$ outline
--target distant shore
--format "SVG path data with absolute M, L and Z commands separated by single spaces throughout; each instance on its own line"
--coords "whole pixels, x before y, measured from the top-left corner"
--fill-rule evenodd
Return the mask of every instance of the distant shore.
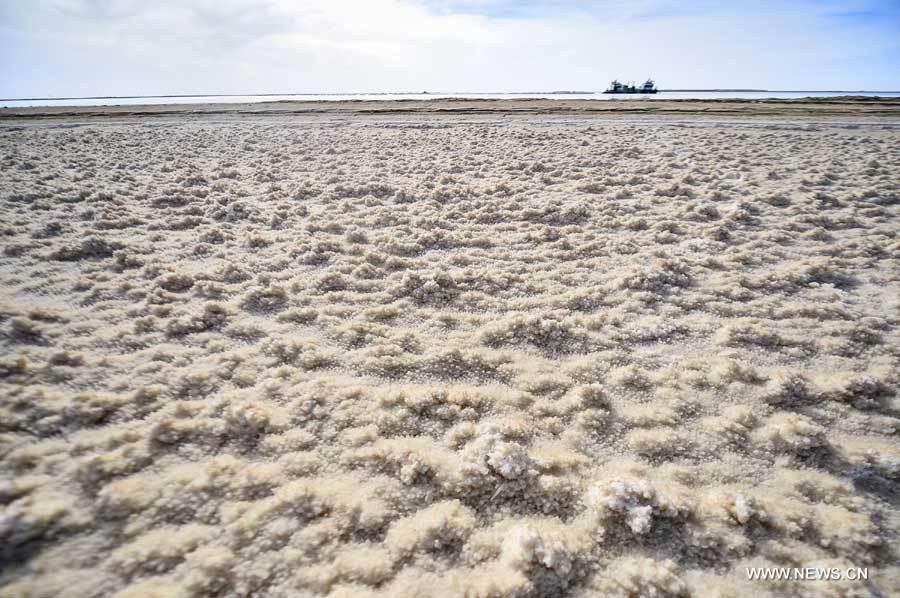
M 482 95 L 489 96 L 499 95 L 505 96 L 546 95 L 580 95 L 601 94 L 601 90 L 592 91 L 582 90 L 554 90 L 552 91 L 498 92 L 441 92 L 427 91 L 415 92 L 411 91 L 391 92 L 351 92 L 347 93 L 337 92 L 315 93 L 222 93 L 123 95 L 119 96 L 113 95 L 39 97 L 0 98 L 0 102 L 25 101 L 54 101 L 136 99 L 143 98 L 152 99 L 206 97 L 245 97 L 249 96 L 262 97 L 289 96 L 301 97 L 308 96 L 392 96 L 397 95 L 478 96 Z M 660 88 L 660 92 L 682 93 L 686 92 L 707 93 L 745 92 L 750 93 L 832 93 L 845 95 L 860 94 L 899 94 L 900 90 L 785 90 L 754 88 Z
M 553 99 L 475 99 L 453 98 L 442 99 L 309 101 L 281 100 L 268 102 L 92 106 L 67 106 L 11 108 L 0 109 L 0 123 L 9 124 L 44 121 L 95 120 L 166 117 L 198 119 L 281 116 L 330 117 L 353 115 L 417 115 L 425 117 L 478 115 L 502 117 L 537 115 L 551 117 L 566 116 L 627 116 L 642 115 L 675 116 L 700 115 L 705 117 L 834 118 L 900 118 L 900 98 L 884 98 L 853 96 L 823 98 L 781 99 L 636 99 L 618 100 Z

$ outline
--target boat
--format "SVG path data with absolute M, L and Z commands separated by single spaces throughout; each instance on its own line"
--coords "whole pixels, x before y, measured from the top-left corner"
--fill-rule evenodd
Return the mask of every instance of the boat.
M 654 82 L 651 78 L 648 78 L 646 82 L 640 87 L 638 87 L 633 84 L 624 84 L 616 80 L 612 81 L 608 89 L 602 92 L 606 94 L 654 94 L 658 92 Z

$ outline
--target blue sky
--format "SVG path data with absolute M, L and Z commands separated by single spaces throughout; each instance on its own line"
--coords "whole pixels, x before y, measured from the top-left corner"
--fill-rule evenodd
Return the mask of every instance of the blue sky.
M 0 97 L 218 93 L 409 91 L 492 91 L 599 90 L 613 78 L 639 80 L 652 74 L 663 88 L 744 87 L 774 89 L 900 90 L 900 0 L 816 0 L 736 2 L 647 0 L 559 0 L 179 0 L 0 0 Z

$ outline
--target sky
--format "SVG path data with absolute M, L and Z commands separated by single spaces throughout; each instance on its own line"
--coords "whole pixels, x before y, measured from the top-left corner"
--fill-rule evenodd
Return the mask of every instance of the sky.
M 662 89 L 755 88 L 774 90 L 900 90 L 900 0 L 764 0 L 733 2 L 726 0 L 304 0 L 0 0 L 0 98 L 193 94 L 404 92 L 523 92 L 604 89 L 612 78 L 639 82 L 652 75 Z

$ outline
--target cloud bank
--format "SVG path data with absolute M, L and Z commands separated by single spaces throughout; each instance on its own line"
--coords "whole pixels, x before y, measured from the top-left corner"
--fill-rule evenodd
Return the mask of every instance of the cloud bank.
M 900 8 L 897 3 L 859 0 L 743 3 L 640 1 L 440 0 L 266 0 L 158 0 L 152 4 L 135 0 L 35 0 L 29 3 L 0 1 L 0 96 L 37 97 L 198 93 L 295 93 L 405 91 L 499 91 L 598 90 L 614 77 L 638 79 L 652 74 L 667 88 L 749 87 L 775 89 L 900 89 Z

